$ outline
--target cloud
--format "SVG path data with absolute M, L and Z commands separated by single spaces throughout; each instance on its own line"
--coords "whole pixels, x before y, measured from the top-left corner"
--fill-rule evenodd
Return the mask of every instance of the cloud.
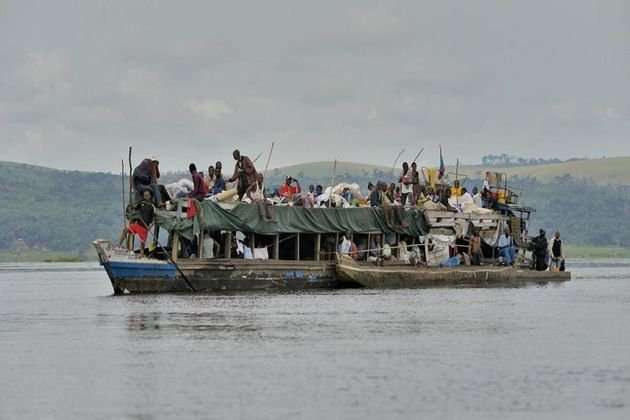
M 196 115 L 204 120 L 204 121 L 212 123 L 221 121 L 234 112 L 234 111 L 226 102 L 219 100 L 213 100 L 205 99 L 207 100 L 199 101 L 191 100 L 186 103 L 185 106 Z
M 118 84 L 117 90 L 121 95 L 131 97 L 142 99 L 152 99 L 160 95 L 163 91 L 163 84 L 160 79 L 155 73 L 141 69 L 134 69 L 127 72 L 127 73 Z
M 27 81 L 38 87 L 45 86 L 62 81 L 66 75 L 67 63 L 60 53 L 56 52 L 41 52 L 37 53 L 31 52 L 25 55 L 24 61 L 21 67 L 21 72 Z

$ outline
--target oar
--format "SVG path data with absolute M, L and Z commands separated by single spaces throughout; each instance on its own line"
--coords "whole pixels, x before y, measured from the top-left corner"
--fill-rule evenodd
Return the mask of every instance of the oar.
M 196 290 L 183 272 L 178 265 L 172 258 L 170 255 L 162 245 L 159 240 L 154 234 L 153 237 L 157 244 L 168 258 L 169 262 L 171 262 L 182 277 L 189 288 L 194 292 L 196 292 Z M 147 231 L 151 230 L 142 219 L 139 219 L 144 226 Z M 159 230 L 159 225 L 158 228 Z

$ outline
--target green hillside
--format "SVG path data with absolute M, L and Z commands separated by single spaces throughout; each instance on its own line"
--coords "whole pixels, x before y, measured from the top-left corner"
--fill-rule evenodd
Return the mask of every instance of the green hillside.
M 459 169 L 460 174 L 466 175 L 470 178 L 482 178 L 486 170 L 506 173 L 510 176 L 517 176 L 521 178 L 535 178 L 540 181 L 546 183 L 568 175 L 575 179 L 584 179 L 588 182 L 597 185 L 615 185 L 630 186 L 630 156 L 623 157 L 577 160 L 557 163 L 510 167 L 487 168 L 479 166 L 462 165 Z M 278 179 L 283 176 L 290 175 L 302 178 L 331 179 L 333 171 L 333 162 L 313 162 L 270 169 L 268 175 Z M 387 166 L 346 162 L 337 162 L 337 177 L 349 174 L 353 177 L 372 175 L 375 170 L 382 173 L 386 177 L 390 177 L 392 167 Z M 419 166 L 437 166 L 437 160 L 430 162 L 419 159 Z M 446 165 L 447 172 L 455 173 L 455 165 Z M 398 162 L 394 174 L 398 174 L 402 162 Z
M 0 162 L 0 259 L 37 259 L 37 253 L 44 253 L 49 259 L 66 255 L 93 256 L 90 243 L 98 237 L 116 239 L 123 224 L 121 200 L 121 177 L 113 174 L 63 171 L 23 164 Z M 522 203 L 538 208 L 533 220 L 533 230 L 543 227 L 549 231 L 560 229 L 566 242 L 573 246 L 610 246 L 630 248 L 630 223 L 625 222 L 630 216 L 630 158 L 615 158 L 510 168 L 505 171 L 517 175 L 510 178 L 510 186 L 523 189 Z M 333 162 L 316 162 L 268 170 L 267 188 L 278 186 L 286 174 L 299 178 L 304 188 L 310 183 L 329 185 L 332 175 Z M 392 181 L 391 167 L 338 162 L 336 182 L 358 183 L 365 192 L 367 182 L 379 180 Z M 463 167 L 460 171 L 470 177 L 466 186 L 481 185 L 482 168 L 478 167 Z M 191 175 L 172 173 L 164 176 L 163 183 Z M 620 185 L 606 185 L 613 182 Z
M 81 254 L 89 250 L 91 240 L 97 237 L 113 238 L 122 225 L 121 177 L 109 174 L 72 171 L 63 171 L 23 164 L 0 162 L 0 200 L 3 204 L 0 208 L 0 249 L 25 248 L 67 252 Z
M 542 182 L 549 182 L 557 178 L 563 177 L 567 174 L 576 179 L 584 179 L 590 183 L 597 185 L 617 185 L 630 186 L 630 157 L 615 157 L 609 158 L 578 160 L 567 162 L 515 167 L 501 168 L 492 168 L 494 171 L 506 173 L 511 176 L 517 176 L 521 178 L 533 177 Z M 485 168 L 473 167 L 463 167 L 462 171 L 472 176 L 476 174 L 480 175 Z

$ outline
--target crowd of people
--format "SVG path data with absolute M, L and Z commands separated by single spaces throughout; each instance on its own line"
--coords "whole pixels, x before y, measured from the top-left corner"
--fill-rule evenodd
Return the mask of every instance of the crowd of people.
M 217 161 L 214 166 L 209 166 L 205 175 L 192 162 L 189 166 L 192 184 L 186 188 L 185 197 L 201 201 L 209 197 L 220 197 L 230 191 L 237 199 L 258 205 L 259 220 L 275 224 L 273 206 L 277 204 L 306 207 L 340 207 L 366 206 L 382 208 L 385 221 L 391 227 L 406 228 L 405 209 L 413 207 L 453 212 L 485 211 L 490 212 L 500 210 L 500 203 L 506 199 L 500 196 L 497 175 L 488 171 L 480 191 L 475 185 L 470 193 L 457 179 L 450 185 L 443 181 L 439 186 L 435 181 L 435 173 L 428 172 L 428 181 L 424 176 L 422 181 L 416 162 L 402 164 L 397 183 L 380 181 L 368 184 L 368 195 L 362 195 L 356 186 L 345 185 L 339 189 L 310 184 L 304 192 L 298 180 L 290 176 L 269 197 L 263 174 L 257 171 L 253 161 L 238 150 L 233 150 L 234 170 L 229 178 L 224 177 L 222 161 Z M 154 215 L 148 207 L 166 208 L 172 200 L 166 188 L 160 184 L 159 160 L 154 157 L 143 160 L 132 172 L 132 182 L 135 189 L 143 198 L 134 208 L 140 216 L 124 230 L 121 236 L 121 244 L 126 234 L 137 234 L 144 245 Z M 559 232 L 548 242 L 542 229 L 540 235 L 532 239 L 527 245 L 533 254 L 537 270 L 552 269 L 564 269 L 564 252 Z M 483 259 L 482 242 L 479 232 L 473 232 L 468 238 L 458 237 L 453 255 L 442 265 L 449 266 L 464 264 L 480 265 Z M 498 238 L 499 264 L 514 265 L 516 261 L 516 248 L 511 233 L 507 230 Z M 338 245 L 337 250 L 357 257 L 357 245 L 351 242 L 347 233 Z

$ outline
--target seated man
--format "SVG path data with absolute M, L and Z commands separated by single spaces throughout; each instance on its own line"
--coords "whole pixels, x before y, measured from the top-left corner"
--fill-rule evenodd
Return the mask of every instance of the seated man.
M 344 187 L 342 194 L 343 199 L 350 204 L 352 203 L 353 198 L 352 193 L 349 187 Z
M 217 161 L 215 165 L 214 172 L 214 177 L 215 175 L 213 189 L 211 190 L 211 194 L 214 195 L 222 193 L 225 189 L 226 185 L 225 179 L 223 178 L 222 169 L 222 161 Z
M 513 241 L 508 230 L 506 228 L 503 235 L 500 236 L 499 241 L 499 254 L 503 259 L 504 265 L 514 265 L 515 261 L 515 248 L 513 245 Z
M 385 220 L 388 225 L 392 225 L 394 217 L 395 215 L 396 223 L 397 228 L 404 228 L 408 227 L 404 220 L 404 210 L 401 204 L 391 202 L 387 195 L 387 184 L 384 182 L 379 182 L 376 186 L 380 186 L 381 192 L 382 207 L 384 212 L 384 216 Z
M 157 181 L 160 176 L 158 166 L 159 163 L 155 157 L 151 157 L 143 160 L 133 171 L 132 176 L 132 180 L 135 190 L 142 196 L 145 190 L 151 193 L 155 205 L 160 207 L 164 206 Z
M 189 198 L 193 198 L 198 200 L 203 201 L 207 195 L 208 191 L 204 182 L 202 174 L 198 172 L 195 164 L 191 163 L 189 166 L 189 170 L 191 174 L 194 187 L 192 192 L 189 193 Z
M 216 177 L 215 174 L 214 166 L 210 165 L 208 168 L 208 172 L 207 173 L 204 177 L 204 181 L 207 189 L 209 192 L 213 190 L 215 182 Z
M 143 257 L 145 254 L 145 245 L 149 231 L 154 223 L 155 209 L 152 203 L 152 198 L 149 190 L 145 190 L 143 193 L 143 200 L 134 207 L 136 211 L 130 220 L 136 220 L 132 222 L 122 230 L 119 242 L 119 246 L 121 246 L 127 235 L 138 235 L 140 242 L 140 253 Z
M 257 204 L 259 213 L 260 221 L 275 222 L 273 219 L 273 205 L 267 201 L 264 183 L 264 177 L 262 173 L 258 173 L 257 176 L 256 182 L 248 186 L 245 194 L 250 201 Z
M 451 190 L 451 196 L 456 197 L 460 196 L 462 194 L 462 190 L 460 187 L 460 182 L 457 180 L 455 180 L 453 184 L 453 187 L 449 190 Z
M 282 198 L 287 202 L 291 200 L 295 194 L 301 193 L 301 188 L 298 180 L 291 177 L 292 176 L 287 176 L 284 183 L 280 187 L 279 193 L 281 198 Z M 294 181 L 296 186 L 290 186 Z
M 314 207 L 315 202 L 314 193 L 315 188 L 313 184 L 310 184 L 307 191 L 306 195 L 297 197 L 294 201 L 293 206 L 301 207 L 310 208 Z

